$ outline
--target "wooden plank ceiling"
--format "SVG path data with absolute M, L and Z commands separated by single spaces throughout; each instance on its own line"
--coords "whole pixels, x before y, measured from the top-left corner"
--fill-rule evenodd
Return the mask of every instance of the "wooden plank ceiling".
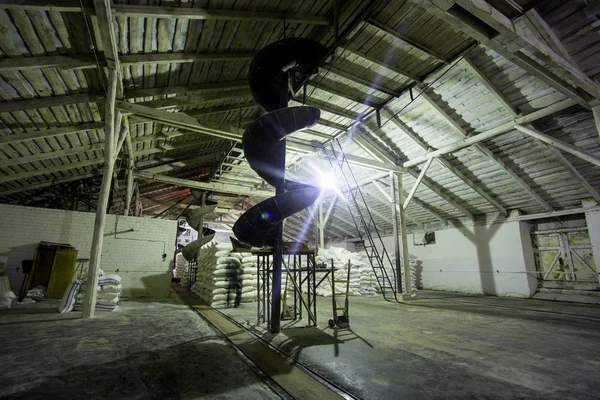
M 287 160 L 291 177 L 310 183 L 315 181 L 315 166 L 328 167 L 319 155 L 319 147 L 338 138 L 348 154 L 381 163 L 408 167 L 403 174 L 404 191 L 409 192 L 431 152 L 436 155 L 406 210 L 410 228 L 503 217 L 513 210 L 530 213 L 577 208 L 585 198 L 600 201 L 599 167 L 523 133 L 514 125 L 523 124 L 599 158 L 600 142 L 593 110 L 598 110 L 600 65 L 599 6 L 594 2 L 549 0 L 405 0 L 379 1 L 368 18 L 358 19 L 373 1 L 340 1 L 339 32 L 354 28 L 333 54 L 292 103 L 315 105 L 323 111 L 317 126 L 293 134 L 290 140 L 310 152 L 289 152 Z M 91 1 L 0 0 L 0 120 L 0 201 L 6 203 L 85 210 L 94 209 L 103 161 L 103 122 L 107 64 L 111 51 L 103 41 L 101 19 Z M 115 43 L 122 74 L 123 100 L 154 108 L 190 115 L 209 127 L 238 134 L 260 114 L 247 88 L 247 71 L 253 55 L 266 45 L 284 37 L 308 37 L 334 47 L 334 1 L 199 1 L 117 0 L 111 7 Z M 137 171 L 208 182 L 218 182 L 247 189 L 271 190 L 246 164 L 239 143 L 134 116 L 129 118 Z M 138 179 L 142 215 L 176 218 L 195 200 L 187 188 Z M 355 166 L 354 170 L 382 232 L 390 232 L 389 173 Z M 260 197 L 215 192 L 212 196 L 221 204 L 209 220 L 217 226 L 228 227 L 243 210 L 260 201 Z M 354 230 L 342 201 L 335 204 L 327 230 L 330 239 L 352 237 Z M 118 159 L 110 212 L 122 212 L 125 186 L 126 155 Z M 286 226 L 287 238 L 300 238 L 309 210 L 292 218 Z M 456 145 L 482 134 L 490 136 L 471 147 Z M 305 229 L 313 233 L 313 223 Z

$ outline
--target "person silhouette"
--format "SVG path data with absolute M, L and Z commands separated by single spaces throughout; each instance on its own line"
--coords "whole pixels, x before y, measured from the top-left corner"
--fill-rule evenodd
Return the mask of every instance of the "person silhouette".
M 242 291 L 241 270 L 241 266 L 237 266 L 234 268 L 229 269 L 227 274 L 228 280 L 228 287 L 226 301 L 226 307 L 238 307 L 241 302 Z M 231 303 L 233 299 L 233 304 Z

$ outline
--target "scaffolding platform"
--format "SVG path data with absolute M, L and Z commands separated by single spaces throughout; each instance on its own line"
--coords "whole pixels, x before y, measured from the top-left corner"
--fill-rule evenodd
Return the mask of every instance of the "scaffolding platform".
M 283 251 L 282 272 L 286 272 L 286 279 L 282 278 L 282 288 L 285 281 L 289 282 L 286 288 L 292 286 L 293 294 L 288 304 L 287 296 L 282 296 L 286 300 L 281 309 L 285 320 L 301 320 L 306 311 L 308 319 L 307 327 L 317 326 L 316 299 L 316 289 L 326 278 L 331 272 L 331 268 L 318 268 L 315 258 L 315 251 Z M 255 253 L 257 257 L 258 300 L 257 305 L 257 324 L 266 323 L 270 325 L 271 320 L 272 298 L 273 255 L 272 251 L 263 251 Z M 318 282 L 317 273 L 326 273 Z

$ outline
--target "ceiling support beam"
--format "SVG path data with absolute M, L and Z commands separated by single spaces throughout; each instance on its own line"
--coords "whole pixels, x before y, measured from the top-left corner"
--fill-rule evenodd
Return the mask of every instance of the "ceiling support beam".
M 382 159 L 389 163 L 394 161 L 395 156 L 373 141 L 367 139 L 367 136 L 359 135 L 354 135 L 351 139 L 366 151 L 372 154 L 376 158 Z M 472 214 L 455 200 L 445 193 L 432 181 L 423 177 L 421 178 L 422 183 L 451 205 L 460 211 L 472 220 L 474 218 Z M 421 174 L 414 168 L 409 168 L 405 170 L 414 177 L 417 178 Z
M 554 157 L 562 163 L 590 194 L 595 200 L 600 201 L 600 193 L 594 188 L 588 182 L 566 157 L 562 154 L 560 150 L 553 146 L 536 139 L 538 144 L 549 151 L 553 153 Z M 465 58 L 465 61 L 471 71 L 486 87 L 489 91 L 495 95 L 500 103 L 516 118 L 517 112 L 512 105 L 494 86 L 483 73 L 481 73 L 471 60 Z M 537 12 L 533 9 L 529 11 L 534 14 L 533 23 L 541 24 L 538 28 L 552 37 L 548 39 L 555 41 L 557 46 L 561 48 L 560 43 L 557 38 L 553 36 L 553 33 L 541 18 Z
M 533 8 L 532 8 L 526 12 L 527 18 L 523 20 L 524 22 L 531 23 L 533 27 L 542 37 L 544 41 L 549 44 L 551 48 L 559 54 L 573 66 L 579 69 L 576 63 L 558 37 L 541 15 Z
M 331 64 L 326 64 L 323 68 L 331 73 L 347 79 L 354 82 L 375 90 L 390 96 L 397 97 L 401 96 L 401 92 L 391 89 L 385 87 L 381 85 L 376 82 L 372 82 L 368 80 L 358 76 L 349 73 Z
M 518 112 L 507 99 L 480 70 L 470 58 L 466 57 L 463 59 L 463 63 L 472 74 L 476 77 L 479 82 L 483 84 L 490 93 L 495 97 L 498 102 L 504 106 L 504 108 L 510 112 L 513 118 L 518 116 Z
M 548 211 L 552 211 L 553 207 L 534 191 L 532 187 L 528 184 L 499 157 L 483 144 L 475 144 L 474 146 L 478 151 L 486 156 L 495 163 L 503 170 L 520 186 L 544 208 Z M 437 111 L 437 112 L 447 123 L 451 127 L 464 138 L 469 138 L 468 134 L 457 121 L 456 121 L 428 94 L 423 90 L 419 89 L 420 98 L 422 99 Z
M 106 66 L 106 58 L 105 53 L 97 53 L 98 61 L 94 55 L 71 55 L 49 56 L 21 57 L 13 57 L 0 59 L 0 72 L 20 71 L 44 68 L 56 68 L 61 70 L 94 69 L 98 67 L 97 62 L 102 66 Z M 131 66 L 151 64 L 191 63 L 196 62 L 229 61 L 250 60 L 257 54 L 254 52 L 233 52 L 211 53 L 177 53 L 159 53 L 145 54 L 119 55 L 119 59 L 121 66 Z
M 77 133 L 104 129 L 104 123 L 100 122 L 94 122 L 92 123 L 87 123 L 63 127 L 52 128 L 46 129 L 42 129 L 35 131 L 24 132 L 0 137 L 0 145 L 20 142 L 28 140 L 42 139 Z
M 413 186 L 406 197 L 405 201 L 402 207 L 405 209 L 407 208 L 413 198 L 415 193 L 426 174 L 434 158 L 430 158 L 425 164 L 422 169 Z
M 194 117 L 200 117 L 214 114 L 230 112 L 235 111 L 240 111 L 249 108 L 254 108 L 259 106 L 253 101 L 249 101 L 251 102 L 246 102 L 232 105 L 218 106 L 200 109 L 186 111 L 186 115 L 187 114 Z
M 600 167 L 600 158 L 594 154 L 552 137 L 537 130 L 521 125 L 516 125 L 515 128 L 529 136 L 549 144 L 561 150 L 569 153 L 581 159 Z
M 461 212 L 470 219 L 474 220 L 473 214 L 463 206 L 454 198 L 444 192 L 438 184 L 428 178 L 424 177 L 422 180 L 423 185 L 424 185 L 456 209 Z M 412 168 L 408 168 L 407 172 L 416 179 L 418 179 L 419 173 L 416 169 Z
M 0 189 L 0 197 L 4 197 L 12 195 L 18 193 L 40 189 L 45 188 L 52 186 L 75 181 L 87 179 L 95 176 L 98 174 L 91 173 L 86 174 L 79 174 L 65 177 L 49 181 L 36 184 L 28 185 L 13 189 L 9 189 L 5 190 Z
M 169 18 L 199 20 L 251 21 L 252 22 L 274 22 L 317 25 L 322 25 L 327 26 L 331 25 L 331 20 L 325 17 L 296 14 L 269 12 L 259 12 L 232 10 L 180 7 L 172 7 L 139 5 L 115 4 L 114 6 L 115 14 L 119 16 L 158 18 Z
M 359 97 L 347 94 L 340 90 L 330 87 L 322 85 L 322 84 L 317 86 L 316 84 L 309 83 L 308 86 L 334 95 L 354 102 L 368 107 L 375 108 L 380 108 L 381 104 L 373 102 L 368 98 L 372 97 L 366 94 L 363 96 Z
M 391 28 L 373 19 L 369 19 L 367 23 L 377 29 L 387 34 L 395 39 L 408 45 L 418 50 L 423 54 L 435 60 L 444 64 L 449 64 L 449 60 L 441 55 L 440 55 L 411 39 L 397 32 Z
M 46 97 L 22 100 L 11 101 L 0 103 L 0 113 L 5 112 L 16 112 L 28 109 L 55 107 L 81 103 L 103 103 L 105 99 L 104 93 L 84 93 L 82 94 L 76 94 Z M 192 105 L 201 104 L 209 102 L 233 99 L 250 96 L 250 92 L 246 89 L 234 89 L 210 93 L 171 97 L 164 99 L 153 100 L 137 104 L 157 109 L 162 109 L 182 107 L 188 105 Z M 159 95 L 175 94 L 187 89 L 184 87 L 134 90 L 125 92 L 121 94 L 121 98 L 135 98 Z M 211 84 L 202 84 L 198 85 L 192 85 L 190 92 L 207 91 L 209 90 L 214 91 L 218 89 Z
M 173 126 L 182 129 L 218 137 L 224 139 L 241 142 L 242 138 L 242 134 L 209 127 L 203 125 L 194 118 L 182 113 L 173 113 L 154 109 L 143 105 L 117 101 L 117 108 L 124 112 L 124 114 L 133 114 L 138 115 L 153 121 Z M 348 154 L 346 157 L 349 163 L 355 166 L 371 169 L 386 171 L 397 171 L 400 169 L 393 164 L 377 162 L 372 160 L 361 157 Z M 319 149 L 307 144 L 296 142 L 289 140 L 287 147 L 288 151 L 302 154 L 317 153 Z
M 238 80 L 236 81 L 214 82 L 177 86 L 172 86 L 153 88 L 129 90 L 125 91 L 124 96 L 126 99 L 141 98 L 156 96 L 179 95 L 185 96 L 185 95 L 199 92 L 210 91 L 218 91 L 232 89 L 247 89 L 243 92 L 234 91 L 235 94 L 242 93 L 250 94 L 247 80 Z M 221 94 L 223 95 L 227 95 L 227 91 Z
M 391 71 L 406 78 L 415 82 L 424 82 L 421 78 L 413 74 L 398 68 L 382 60 L 375 59 L 375 58 L 365 53 L 359 51 L 346 48 L 345 52 L 346 51 L 350 53 Z
M 600 136 L 600 104 L 597 104 L 592 107 L 592 110 L 595 123 L 596 130 L 599 136 Z
M 128 129 L 128 134 L 126 138 L 127 162 L 126 193 L 124 207 L 124 215 L 127 216 L 130 214 L 131 204 L 135 182 L 134 172 L 136 167 L 135 164 L 135 153 L 133 147 L 132 137 L 130 128 L 128 118 L 124 118 L 124 122 Z
M 380 191 L 383 196 L 387 201 L 387 203 L 381 199 L 381 197 L 374 194 L 367 190 L 364 191 L 364 194 L 378 202 L 387 206 L 393 203 L 391 198 L 389 192 L 385 191 L 378 181 L 379 180 L 374 180 L 369 183 L 375 185 L 376 189 Z M 407 219 L 416 225 L 422 224 L 413 217 L 406 214 Z M 396 204 L 396 208 L 399 213 L 399 206 L 400 205 Z M 427 210 L 424 208 L 425 212 Z
M 539 144 L 544 147 L 553 154 L 555 158 L 561 162 L 572 174 L 580 183 L 593 198 L 600 204 L 600 194 L 588 181 L 570 161 L 566 157 L 559 149 L 542 141 L 538 141 Z
M 204 20 L 279 22 L 318 25 L 331 26 L 331 20 L 325 17 L 317 16 L 271 12 L 261 12 L 199 8 L 117 4 L 112 5 L 115 15 L 119 16 L 138 17 L 170 18 Z M 99 11 L 91 0 L 85 0 L 81 2 L 73 0 L 63 0 L 58 3 L 35 0 L 0 0 L 0 9 L 14 9 L 36 11 L 47 11 L 79 13 L 84 13 L 90 15 L 98 15 Z
M 575 87 L 580 87 L 596 97 L 599 85 L 593 82 L 578 71 L 570 68 L 568 63 L 561 57 L 555 57 L 547 51 L 547 47 L 538 41 L 534 44 L 528 38 L 524 38 L 521 32 L 517 32 L 513 22 L 483 0 L 410 0 L 414 3 L 422 7 L 435 16 L 442 19 L 456 28 L 519 66 L 586 108 L 589 108 L 587 97 L 579 92 Z M 539 64 L 520 50 L 525 50 L 540 56 L 552 66 L 556 66 L 561 76 L 559 77 L 548 68 Z M 473 24 L 473 16 L 484 23 Z
M 213 182 L 202 182 L 184 179 L 181 179 L 168 176 L 142 172 L 136 172 L 135 175 L 138 179 L 157 182 L 202 190 L 218 192 L 219 193 L 231 194 L 243 196 L 249 196 L 270 197 L 274 195 L 274 191 L 269 191 L 243 187 L 236 185 L 232 185 Z
M 431 152 L 429 154 L 412 159 L 403 163 L 402 167 L 408 168 L 426 162 L 428 157 L 437 157 L 457 151 L 500 135 L 515 130 L 515 124 L 528 124 L 563 111 L 577 104 L 576 102 L 570 99 L 564 100 L 526 115 L 517 118 L 513 121 L 505 123 L 482 133 L 477 134 L 461 140 Z
M 93 144 L 73 147 L 65 149 L 37 154 L 23 156 L 0 161 L 0 167 L 5 167 L 18 165 L 33 162 L 47 160 L 64 156 L 81 154 L 93 151 L 100 151 L 104 149 L 104 142 L 100 142 Z M 170 150 L 204 144 L 210 141 L 210 139 L 203 138 L 200 139 L 174 144 L 167 143 L 158 145 L 154 148 L 149 148 L 135 152 L 136 156 L 148 155 Z M 132 144 L 168 138 L 158 135 L 150 135 L 146 136 L 142 136 L 132 139 Z M 54 170 L 53 167 L 46 170 L 42 169 L 36 169 L 37 175 L 41 175 L 50 173 Z M 13 175 L 9 175 L 7 179 L 12 180 Z M 179 133 L 170 137 L 183 135 Z
M 435 158 L 438 162 L 441 165 L 447 169 L 488 202 L 504 215 L 508 215 L 508 211 L 501 204 L 478 185 L 476 184 L 469 178 L 455 167 L 443 156 L 439 156 Z M 383 109 L 382 110 L 387 119 L 388 117 L 394 125 L 399 129 L 416 144 L 426 152 L 429 152 L 430 148 L 428 144 L 426 143 L 414 132 L 407 125 L 402 122 L 398 116 L 392 116 L 387 110 Z M 377 136 L 377 131 L 373 133 Z
M 118 69 L 118 60 L 112 60 L 116 63 L 109 66 L 109 82 L 105 112 L 105 129 L 104 168 L 101 186 L 99 191 L 90 254 L 90 262 L 87 277 L 87 287 L 91 289 L 96 287 L 98 283 L 101 257 L 102 253 L 105 223 L 112 183 L 115 160 L 116 125 L 120 118 L 119 111 L 114 108 L 120 80 Z M 97 290 L 87 290 L 84 297 L 82 319 L 88 319 L 94 316 L 97 294 Z M 110 17 L 110 6 L 107 0 L 95 0 L 94 3 L 99 11 L 104 12 Z M 110 45 L 105 42 L 105 47 Z M 112 24 L 112 18 L 108 19 Z

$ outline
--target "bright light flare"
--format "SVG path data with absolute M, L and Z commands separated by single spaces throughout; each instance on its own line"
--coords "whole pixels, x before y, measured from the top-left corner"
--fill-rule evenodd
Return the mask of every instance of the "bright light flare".
M 336 178 L 333 174 L 329 173 L 321 173 L 319 177 L 319 187 L 324 190 L 328 189 L 333 190 L 337 189 L 337 183 Z

